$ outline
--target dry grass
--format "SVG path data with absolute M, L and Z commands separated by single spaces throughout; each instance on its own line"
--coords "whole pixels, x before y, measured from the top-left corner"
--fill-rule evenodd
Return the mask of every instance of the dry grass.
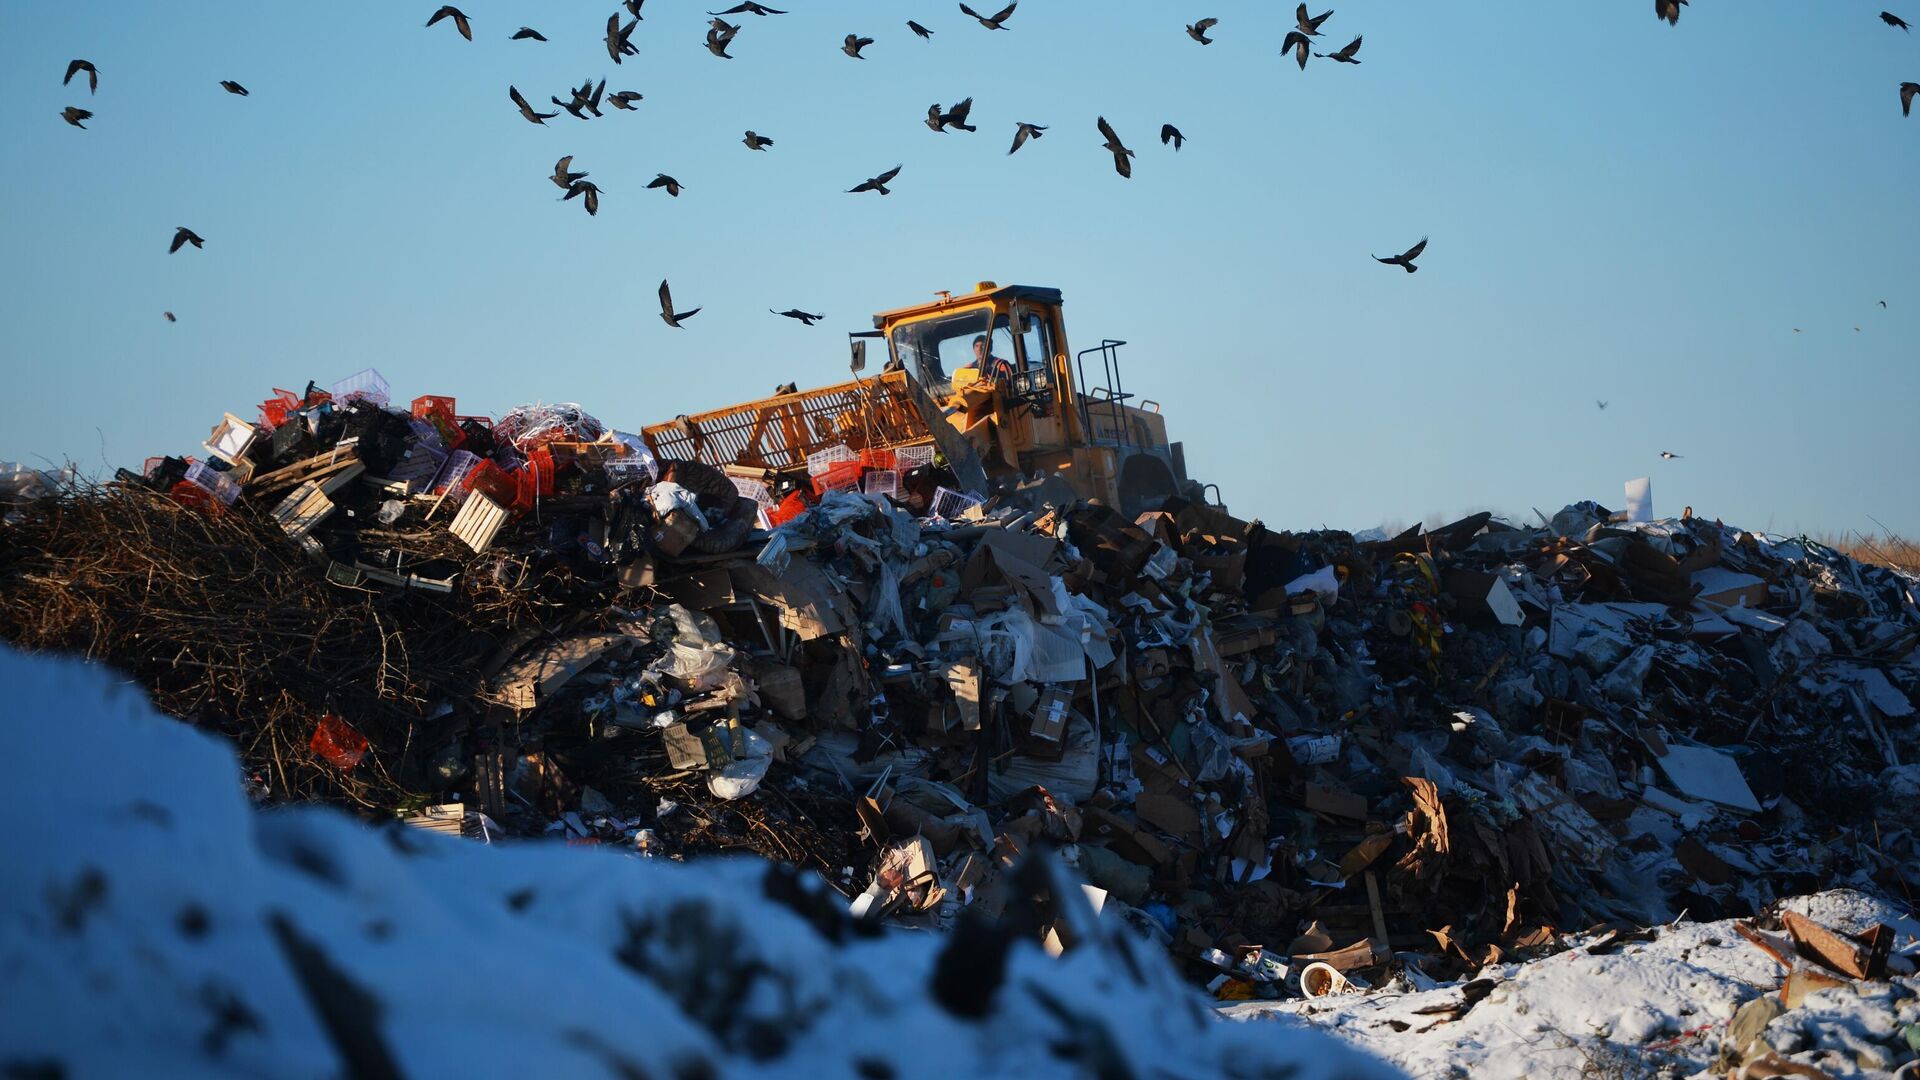
M 1889 533 L 1879 535 L 1855 533 L 1837 535 L 1817 534 L 1813 538 L 1862 562 L 1895 568 L 1920 574 L 1920 545 L 1911 540 Z

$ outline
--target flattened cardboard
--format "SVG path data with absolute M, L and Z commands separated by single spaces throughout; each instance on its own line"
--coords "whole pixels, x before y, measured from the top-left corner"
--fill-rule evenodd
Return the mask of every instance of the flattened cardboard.
M 1136 815 L 1142 823 L 1196 845 L 1201 840 L 1201 819 L 1188 798 L 1178 795 L 1143 792 L 1136 796 L 1134 808 Z
M 618 633 L 595 633 L 570 637 L 533 649 L 510 662 L 493 681 L 483 699 L 525 713 L 552 697 L 571 679 L 609 653 L 630 648 L 633 640 Z
M 1365 820 L 1368 814 L 1368 804 L 1364 797 L 1353 793 L 1308 782 L 1304 787 L 1304 806 L 1316 812 L 1352 820 Z
M 845 594 L 811 561 L 800 559 L 792 562 L 785 574 L 776 576 L 756 564 L 742 562 L 729 567 L 736 590 L 744 590 L 776 609 L 779 623 L 806 641 L 844 632 L 847 627 L 836 610 Z
M 1680 795 L 1710 802 L 1749 813 L 1759 813 L 1761 808 L 1733 758 L 1707 747 L 1669 745 L 1665 754 L 1656 760 Z

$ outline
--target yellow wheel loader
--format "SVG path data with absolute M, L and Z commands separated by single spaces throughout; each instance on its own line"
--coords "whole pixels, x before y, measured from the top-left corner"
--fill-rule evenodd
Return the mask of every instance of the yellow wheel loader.
M 1102 502 L 1132 517 L 1178 495 L 1202 502 L 1200 486 L 1187 479 L 1181 443 L 1171 443 L 1157 402 L 1135 400 L 1122 386 L 1117 340 L 1072 353 L 1067 339 L 1059 289 L 982 282 L 967 294 L 942 293 L 927 303 L 875 314 L 874 332 L 853 335 L 853 382 L 787 393 L 646 427 L 642 436 L 657 457 L 700 461 L 745 475 L 803 474 L 810 457 L 841 445 L 855 451 L 934 446 L 963 486 L 984 493 L 1050 474 L 1064 480 L 1078 497 Z M 890 357 L 877 375 L 862 378 L 867 339 L 883 339 Z M 1088 364 L 1102 384 L 1088 389 Z

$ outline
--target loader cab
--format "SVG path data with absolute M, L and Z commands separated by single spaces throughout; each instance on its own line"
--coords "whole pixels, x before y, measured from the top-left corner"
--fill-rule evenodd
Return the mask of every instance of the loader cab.
M 876 314 L 873 325 L 887 338 L 892 365 L 908 373 L 945 453 L 954 458 L 957 439 L 964 439 L 990 479 L 1050 473 L 1063 477 L 1082 497 L 1102 500 L 1130 515 L 1156 507 L 1185 487 L 1185 472 L 1179 444 L 1170 444 L 1156 404 L 1150 410 L 1133 405 L 1120 383 L 1117 342 L 1107 341 L 1078 355 L 1070 351 L 1065 333 L 1061 292 L 1056 289 L 982 282 L 966 294 L 940 293 L 933 302 Z M 1013 376 L 989 382 L 976 359 L 982 338 L 987 356 L 1007 363 L 995 367 Z M 1094 374 L 1106 384 L 1089 390 L 1085 375 L 1086 353 L 1101 356 Z
M 1055 402 L 1058 381 L 1054 376 L 1059 350 L 1059 291 L 1026 287 L 994 288 L 989 282 L 973 294 L 959 297 L 944 293 L 936 303 L 877 315 L 874 324 L 887 335 L 891 359 L 938 401 L 986 376 L 980 361 L 1004 361 L 1014 373 L 1012 394 L 1042 407 Z

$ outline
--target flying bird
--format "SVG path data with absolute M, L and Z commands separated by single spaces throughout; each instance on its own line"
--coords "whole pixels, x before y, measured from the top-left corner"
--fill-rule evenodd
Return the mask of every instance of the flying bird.
M 786 10 L 772 9 L 751 0 L 746 1 L 726 10 L 718 12 L 709 12 L 710 15 L 751 14 L 758 16 L 765 16 L 786 14 Z
M 773 396 L 778 396 L 797 393 L 797 383 L 793 382 L 788 382 L 775 387 L 773 391 Z
M 1024 122 L 1018 122 L 1016 133 L 1008 153 L 1010 155 L 1015 152 L 1030 138 L 1039 138 L 1046 129 L 1045 126 L 1032 124 Z
M 859 36 L 855 34 L 848 34 L 844 40 L 842 51 L 854 59 L 865 59 L 861 54 L 861 49 L 873 43 L 874 39 Z
M 1171 144 L 1177 153 L 1184 144 L 1184 137 L 1180 131 L 1171 124 L 1163 124 L 1160 133 L 1160 140 L 1163 145 Z
M 609 96 L 607 100 L 615 107 L 622 110 L 633 111 L 633 102 L 643 100 L 643 95 L 637 92 L 629 91 L 619 91 Z
M 596 216 L 599 204 L 599 196 L 601 191 L 592 181 L 582 180 L 575 180 L 570 185 L 562 201 L 568 201 L 578 196 L 583 196 L 583 204 L 589 216 Z
M 1134 156 L 1134 152 L 1126 148 L 1104 117 L 1097 117 L 1097 127 L 1105 139 L 1104 147 L 1112 153 L 1116 170 L 1123 178 L 1131 178 L 1131 166 L 1130 159 Z
M 637 55 L 638 50 L 630 40 L 639 20 L 629 21 L 623 30 L 620 24 L 619 14 L 617 12 L 609 17 L 605 40 L 608 53 L 615 64 L 621 64 L 624 56 Z
M 697 307 L 685 312 L 675 312 L 667 280 L 663 279 L 659 288 L 659 297 L 661 305 L 661 318 L 671 327 L 679 328 L 682 320 L 688 319 L 702 309 Z
M 238 96 L 249 96 L 249 91 L 242 85 L 235 81 L 229 80 L 220 80 L 219 85 L 229 93 Z
M 472 39 L 471 27 L 469 20 L 465 13 L 451 5 L 445 5 L 436 10 L 425 25 L 431 27 L 445 18 L 451 18 L 454 22 L 455 27 L 462 37 L 471 43 Z
M 1885 300 L 1880 300 L 1879 304 L 1883 309 L 1887 308 L 1887 304 Z
M 706 47 L 711 54 L 728 60 L 733 58 L 726 50 L 739 31 L 739 27 L 724 23 L 724 21 L 716 18 L 706 34 Z
M 1305 68 L 1311 50 L 1310 45 L 1310 38 L 1298 30 L 1289 32 L 1283 41 L 1282 55 L 1292 52 L 1301 70 Z
M 187 244 L 191 244 L 197 249 L 203 248 L 204 240 L 190 229 L 183 227 L 178 227 L 168 249 L 169 254 L 175 253 Z
M 1598 409 L 1604 411 L 1608 406 L 1609 402 L 1595 399 Z
M 646 0 L 623 0 L 623 5 L 629 13 L 636 20 L 642 20 L 641 8 Z
M 938 132 L 942 132 L 950 126 L 968 132 L 977 131 L 977 127 L 966 122 L 974 100 L 969 97 L 944 112 L 940 108 L 937 102 L 929 107 L 926 123 L 929 127 Z
M 589 176 L 587 172 L 571 172 L 571 163 L 574 155 L 567 155 L 558 160 L 551 178 L 556 185 L 564 190 L 570 189 L 575 182 Z
M 547 38 L 538 31 L 526 26 L 523 26 L 510 36 L 510 40 L 533 40 L 547 43 Z
M 932 31 L 913 20 L 908 20 L 907 25 L 911 32 L 929 41 L 933 33 Z
M 532 123 L 539 124 L 544 126 L 545 120 L 557 116 L 559 112 L 543 113 L 536 112 L 516 88 L 510 85 L 510 98 L 515 103 L 523 117 Z
M 990 30 L 1004 30 L 1003 22 L 1012 15 L 1017 5 L 1017 0 L 1000 11 L 990 17 L 984 17 L 970 8 L 964 3 L 959 4 L 960 10 L 965 14 L 979 21 L 981 25 Z
M 165 311 L 163 314 L 165 318 L 169 323 L 173 323 L 177 322 L 175 314 L 170 311 Z
M 66 122 L 73 126 L 86 130 L 85 125 L 81 122 L 91 118 L 94 114 L 90 111 L 73 106 L 68 106 L 60 113 Z
M 1671 25 L 1676 25 L 1680 14 L 1680 8 L 1687 5 L 1690 0 L 1654 0 L 1657 19 L 1666 21 Z
M 1912 103 L 1916 95 L 1920 95 L 1920 83 L 1912 82 L 1903 82 L 1900 86 L 1900 94 L 1903 116 L 1909 116 Z
M 1296 11 L 1296 20 L 1299 31 L 1308 36 L 1319 36 L 1319 28 L 1334 12 L 1330 10 L 1316 17 L 1309 17 L 1306 3 L 1300 3 Z
M 1208 30 L 1220 21 L 1216 18 L 1208 17 L 1200 20 L 1194 24 L 1190 24 L 1185 27 L 1187 35 L 1200 44 L 1207 45 L 1212 43 L 1212 39 L 1206 36 Z
M 1332 54 L 1313 54 L 1317 57 L 1329 59 L 1336 62 L 1357 65 L 1362 63 L 1354 58 L 1362 43 L 1362 36 L 1357 36 L 1349 44 Z
M 683 185 L 674 178 L 663 173 L 657 175 L 654 180 L 644 186 L 648 189 L 657 189 L 664 188 L 671 197 L 678 197 Z
M 1400 266 L 1410 274 L 1417 272 L 1418 267 L 1414 265 L 1413 260 L 1419 257 L 1427 246 L 1428 240 L 1424 236 L 1422 240 L 1402 254 L 1390 258 L 1374 257 L 1380 263 Z
M 1882 11 L 1879 16 L 1882 21 L 1890 26 L 1899 28 L 1910 33 L 1910 27 L 1908 23 L 1899 17 L 1887 11 Z
M 97 69 L 92 62 L 84 59 L 73 59 L 69 64 L 66 70 L 62 85 L 68 85 L 76 74 L 82 71 L 87 73 L 90 94 L 97 92 L 98 74 Z
M 759 135 L 751 130 L 747 130 L 743 142 L 750 150 L 761 151 L 774 144 L 774 140 Z
M 882 195 L 890 194 L 890 190 L 886 185 L 892 181 L 900 172 L 902 167 L 897 165 L 875 177 L 867 179 L 853 189 L 849 189 L 847 193 L 858 193 L 868 191 L 874 191 Z
M 824 318 L 824 314 L 811 314 L 795 309 L 779 312 L 769 309 L 770 313 L 782 316 L 802 322 L 806 326 L 812 326 L 815 322 Z
M 1669 451 L 1661 450 L 1659 456 L 1664 460 L 1678 459 L 1682 456 Z
M 591 112 L 595 117 L 603 115 L 599 107 L 607 81 L 603 78 L 596 86 L 590 77 L 582 86 L 570 91 L 571 102 L 562 102 L 556 98 L 550 97 L 550 101 L 579 119 L 587 119 L 586 113 Z

